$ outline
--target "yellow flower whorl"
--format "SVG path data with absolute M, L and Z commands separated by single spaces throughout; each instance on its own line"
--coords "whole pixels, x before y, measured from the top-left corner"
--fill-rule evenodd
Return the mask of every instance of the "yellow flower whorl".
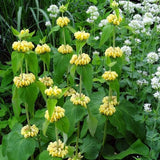
M 35 75 L 31 73 L 27 74 L 23 73 L 24 74 L 20 74 L 19 76 L 14 77 L 13 81 L 17 88 L 24 87 L 28 86 L 34 82 L 35 82 Z
M 81 41 L 86 40 L 90 37 L 90 34 L 85 32 L 86 31 L 77 31 L 79 32 L 75 32 L 74 35 L 76 39 Z
M 56 22 L 58 26 L 62 27 L 67 26 L 70 21 L 68 17 L 59 17 Z
M 81 65 L 87 65 L 91 60 L 91 59 L 88 54 L 83 53 L 81 54 L 77 56 L 78 55 L 73 55 L 70 61 L 70 64 Z
M 119 19 L 116 15 L 113 14 L 110 14 L 107 18 L 107 19 L 109 23 L 113 23 L 115 25 L 119 25 L 122 20 L 122 19 L 119 15 Z
M 63 54 L 68 54 L 73 52 L 73 48 L 69 45 L 68 44 L 66 45 L 62 45 L 58 48 L 58 52 L 62 53 Z
M 87 108 L 87 104 L 90 102 L 90 98 L 81 93 L 81 95 L 78 93 L 74 94 L 73 94 L 70 99 L 71 102 L 75 105 L 80 105 L 86 108 Z
M 25 126 L 21 129 L 21 134 L 22 136 L 23 134 L 24 138 L 33 137 L 37 136 L 37 135 L 39 131 L 39 129 L 34 125 L 31 126 L 27 125 Z
M 57 121 L 65 116 L 65 110 L 59 106 L 56 106 L 54 109 L 54 111 L 51 117 L 49 117 L 49 114 L 47 109 L 45 113 L 45 118 L 50 122 L 52 123 Z
M 68 91 L 64 93 L 64 97 L 71 96 L 77 92 L 72 88 L 70 88 L 67 90 Z
M 21 30 L 20 33 L 21 35 L 28 34 L 29 33 L 29 29 L 23 29 L 25 30 Z
M 53 81 L 50 77 L 44 76 L 46 77 L 39 78 L 39 81 L 43 83 L 46 87 L 49 87 L 53 85 Z
M 63 144 L 65 143 L 62 143 L 62 142 L 59 138 L 58 143 L 56 142 L 58 141 L 52 142 L 50 142 L 47 148 L 47 151 L 49 152 L 49 156 L 50 155 L 53 157 L 59 157 L 63 158 L 67 155 L 68 151 L 68 147 Z
M 101 105 L 99 109 L 99 111 L 102 115 L 103 114 L 107 116 L 110 116 L 114 114 L 116 110 L 114 106 L 111 104 L 105 103 Z
M 45 94 L 48 96 L 57 96 L 61 94 L 62 92 L 63 91 L 56 86 L 52 87 L 54 88 L 50 87 L 50 88 L 45 90 Z
M 24 41 L 15 41 L 12 45 L 13 50 L 15 50 L 19 52 L 24 52 L 24 53 L 28 51 L 33 49 L 34 48 L 34 44 L 33 46 L 32 42 L 28 42 L 23 40 Z
M 36 54 L 43 54 L 51 51 L 51 49 L 47 44 L 39 45 L 39 43 L 35 49 Z
M 109 101 L 109 97 L 107 96 L 105 97 L 104 97 L 102 101 L 103 103 L 107 103 L 108 104 L 109 103 L 114 106 L 118 105 L 120 103 L 118 102 L 117 101 L 117 97 L 116 96 L 112 96 L 110 102 Z
M 110 48 L 106 49 L 105 54 L 105 56 L 114 57 L 112 58 L 121 57 L 123 55 L 123 51 L 118 47 L 112 48 L 114 47 L 108 47 Z
M 83 157 L 80 152 L 79 152 L 76 158 L 76 155 L 71 158 L 68 158 L 68 160 L 81 160 Z
M 108 81 L 109 79 L 109 81 L 114 80 L 118 77 L 118 74 L 114 71 L 105 71 L 105 72 L 102 76 L 104 79 Z

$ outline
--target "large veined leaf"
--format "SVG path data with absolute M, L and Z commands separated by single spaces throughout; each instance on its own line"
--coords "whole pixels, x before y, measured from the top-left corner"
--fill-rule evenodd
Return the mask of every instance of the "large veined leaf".
M 60 26 L 56 26 L 52 27 L 52 28 L 48 35 L 49 36 L 53 33 L 51 32 L 55 32 L 59 30 L 60 28 Z
M 84 45 L 86 44 L 86 41 L 85 40 L 83 41 L 76 40 L 76 52 L 78 55 Z
M 76 31 L 75 28 L 74 28 L 71 26 L 67 25 L 67 28 L 73 33 L 77 32 Z
M 42 61 L 46 64 L 48 70 L 49 72 L 50 64 L 50 53 L 44 53 L 46 54 L 41 54 L 40 57 Z
M 88 65 L 82 66 L 78 66 L 77 69 L 78 74 L 82 76 L 82 81 L 87 92 L 90 93 L 91 93 L 92 85 L 92 80 L 93 82 L 92 78 L 93 78 L 92 74 L 93 70 L 91 65 L 89 63 Z
M 61 131 L 65 133 L 68 133 L 70 123 L 69 122 L 68 118 L 66 116 L 58 120 L 55 124 L 57 128 Z
M 63 55 L 59 53 L 55 53 L 57 54 L 54 56 L 54 67 L 55 75 L 54 79 L 56 82 L 56 83 L 60 84 L 63 79 L 63 77 L 64 73 L 68 71 L 69 62 L 71 58 L 72 54 Z
M 42 95 L 45 101 L 47 99 L 47 95 L 46 97 L 45 92 L 46 86 L 42 83 L 43 82 L 37 81 L 35 82 L 37 86 L 41 92 Z
M 40 154 L 39 159 L 40 160 L 62 160 L 62 158 L 54 157 L 50 156 L 48 151 L 46 150 L 45 150 Z
M 14 52 L 13 51 L 11 55 L 12 65 L 13 72 L 15 75 L 17 71 L 19 71 L 23 64 L 24 56 L 24 54 L 23 53 L 19 53 L 15 51 Z
M 8 159 L 11 160 L 28 160 L 30 156 L 34 153 L 36 146 L 36 141 L 32 138 L 24 138 L 20 133 L 21 128 L 19 128 L 23 126 L 18 125 L 18 129 L 17 126 L 13 128 L 12 132 L 11 132 L 7 135 L 5 137 L 2 144 L 4 148 L 1 149 L 5 149 L 5 152 L 2 153 L 5 155 L 7 155 Z
M 88 136 L 83 139 L 83 143 L 80 147 L 81 151 L 81 153 L 84 153 L 85 158 L 91 160 L 95 159 L 99 156 L 98 155 L 101 145 L 95 138 Z
M 12 93 L 12 101 L 13 109 L 15 117 L 19 117 L 21 110 L 20 103 L 21 105 L 21 100 L 19 96 L 20 96 L 18 92 L 18 88 L 14 85 L 13 84 Z
M 33 72 L 36 76 L 38 73 L 38 62 L 37 55 L 33 52 L 28 53 L 30 54 L 25 54 L 25 59 L 27 63 L 29 71 Z
M 47 107 L 49 115 L 49 117 L 52 117 L 53 112 L 55 107 L 57 103 L 57 99 L 53 99 L 49 98 L 47 100 Z
M 19 93 L 18 94 L 20 95 L 21 103 L 22 101 L 25 105 L 27 102 L 29 111 L 30 112 L 32 116 L 34 113 L 34 108 L 35 102 L 37 98 L 39 91 L 39 90 L 36 84 L 34 83 L 26 87 L 19 88 L 18 91 Z
M 147 157 L 149 154 L 149 149 L 146 145 L 142 143 L 140 139 L 139 139 L 131 145 L 128 149 L 118 154 L 111 156 L 105 156 L 103 157 L 109 160 L 113 160 L 118 159 L 116 160 L 121 160 L 127 156 L 133 154 L 137 154 Z
M 103 29 L 102 31 L 102 35 L 100 41 L 100 46 L 101 46 L 112 36 L 113 30 L 113 26 L 112 25 L 108 23 Z
M 2 145 L 0 145 L 0 160 L 8 160 L 7 156 L 3 156 L 2 153 Z

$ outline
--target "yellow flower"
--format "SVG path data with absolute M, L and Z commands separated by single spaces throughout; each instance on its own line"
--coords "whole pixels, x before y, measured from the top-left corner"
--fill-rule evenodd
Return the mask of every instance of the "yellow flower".
M 122 20 L 122 19 L 119 15 L 119 19 L 116 15 L 113 14 L 110 14 L 107 18 L 107 19 L 109 23 L 113 23 L 115 25 L 119 25 Z
M 81 65 L 87 65 L 91 60 L 91 59 L 88 54 L 83 53 L 81 54 L 77 56 L 78 55 L 73 55 L 70 61 L 70 64 Z
M 24 74 L 20 74 L 19 76 L 14 77 L 13 81 L 17 88 L 21 87 L 25 87 L 30 85 L 31 84 L 35 81 L 35 77 L 32 73 L 26 74 L 22 73 Z
M 114 47 L 108 47 L 110 48 L 106 49 L 105 54 L 105 56 L 114 57 L 112 58 L 121 57 L 123 55 L 123 51 L 118 47 L 112 48 Z
M 105 71 L 105 72 L 102 76 L 104 79 L 108 81 L 109 79 L 109 81 L 114 80 L 118 77 L 118 74 L 114 71 Z
M 90 37 L 90 34 L 85 32 L 86 31 L 77 31 L 79 32 L 75 32 L 74 35 L 76 39 L 81 41 L 86 40 Z
M 71 102 L 75 105 L 80 105 L 86 108 L 87 108 L 87 104 L 90 102 L 90 98 L 81 93 L 82 94 L 77 93 L 75 94 L 73 94 L 70 99 Z
M 81 160 L 83 157 L 80 152 L 79 152 L 77 156 L 77 158 L 75 154 L 72 158 L 68 158 L 68 160 Z
M 58 48 L 58 52 L 63 53 L 61 54 L 65 54 L 72 53 L 73 52 L 73 48 L 69 45 L 68 44 L 66 45 L 62 45 Z
M 72 88 L 70 88 L 67 90 L 68 91 L 64 93 L 64 97 L 69 96 L 71 96 L 77 92 Z
M 24 41 L 15 41 L 12 45 L 13 50 L 15 50 L 19 52 L 26 52 L 33 49 L 34 48 L 34 44 L 33 46 L 32 42 L 28 42 L 23 40 Z
M 114 106 L 118 105 L 120 103 L 118 102 L 117 101 L 117 97 L 116 96 L 112 96 L 110 102 L 109 101 L 109 97 L 107 96 L 105 97 L 104 97 L 102 101 L 103 103 L 107 103 L 108 104 L 109 103 Z
M 36 54 L 43 54 L 51 51 L 51 49 L 47 44 L 39 45 L 39 43 L 35 49 Z
M 55 96 L 55 97 L 61 94 L 62 92 L 63 91 L 56 86 L 52 87 L 54 88 L 50 87 L 50 88 L 45 90 L 45 94 L 48 96 Z
M 53 81 L 50 77 L 44 76 L 46 77 L 39 78 L 39 81 L 43 83 L 46 87 L 49 87 L 53 85 Z
M 116 8 L 117 8 L 119 4 L 115 1 L 113 1 L 111 5 L 111 7 Z
M 28 34 L 29 33 L 29 29 L 23 29 L 25 30 L 21 30 L 20 33 L 21 35 Z
M 68 17 L 59 17 L 56 22 L 58 26 L 59 25 L 61 27 L 67 26 L 70 21 Z
M 59 106 L 56 106 L 54 109 L 54 111 L 51 117 L 49 117 L 48 109 L 45 113 L 45 118 L 52 123 L 57 121 L 65 116 L 65 110 Z
M 114 114 L 116 110 L 114 106 L 112 104 L 104 103 L 104 104 L 100 106 L 99 111 L 100 113 L 106 115 L 106 116 L 110 116 Z
M 50 143 L 47 148 L 47 151 L 49 152 L 49 156 L 50 155 L 53 157 L 59 157 L 63 158 L 67 155 L 68 151 L 68 147 L 63 144 L 65 143 L 62 143 L 62 142 L 59 138 L 58 142 L 58 144 L 56 140 L 55 142 L 50 142 Z
M 31 126 L 27 125 L 25 126 L 21 129 L 21 136 L 22 134 L 25 138 L 37 136 L 37 135 L 39 131 L 39 129 L 34 125 Z

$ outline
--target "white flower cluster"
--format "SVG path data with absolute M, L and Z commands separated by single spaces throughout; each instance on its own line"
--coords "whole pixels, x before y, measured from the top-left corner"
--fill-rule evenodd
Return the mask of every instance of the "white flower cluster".
M 159 59 L 159 58 L 158 54 L 154 52 L 150 52 L 149 54 L 148 52 L 147 58 L 147 62 L 150 64 L 152 64 L 158 61 Z
M 119 1 L 119 4 L 123 6 L 124 11 L 130 13 L 130 14 L 135 12 L 135 7 L 137 6 L 133 3 L 129 1 Z
M 94 37 L 94 41 L 95 39 L 96 41 L 100 39 L 99 38 L 101 37 L 98 36 Z
M 92 23 L 97 19 L 99 15 L 98 8 L 95 6 L 90 6 L 86 12 L 88 14 L 90 14 L 90 19 L 89 17 L 86 21 L 89 23 Z
M 100 53 L 99 52 L 95 50 L 93 53 L 93 55 L 99 55 Z
M 140 80 L 138 80 L 136 81 L 138 86 L 140 86 L 140 87 L 144 85 L 148 85 L 148 81 L 147 81 L 144 79 Z
M 125 47 L 124 45 L 121 49 L 126 56 L 125 57 L 127 62 L 129 62 L 129 58 L 131 54 L 131 47 L 125 45 Z
M 145 15 L 143 17 L 143 21 L 144 25 L 152 25 L 154 21 L 154 17 L 153 17 L 152 13 L 147 13 L 149 12 L 145 13 Z
M 46 21 L 45 26 L 51 26 L 51 22 L 50 21 Z
M 126 40 L 125 40 L 124 44 L 127 45 L 131 45 L 131 41 L 128 39 Z
M 108 20 L 106 19 L 102 19 L 99 24 L 98 26 L 100 27 L 104 27 L 108 22 Z
M 55 5 L 50 5 L 48 9 L 46 10 L 51 13 L 48 15 L 52 18 L 56 18 L 59 12 L 59 8 Z
M 153 95 L 156 99 L 160 100 L 160 91 L 158 91 L 153 94 Z
M 146 71 L 138 70 L 136 71 L 144 76 L 148 76 L 148 73 Z
M 144 106 L 144 111 L 149 112 L 151 112 L 152 111 L 151 106 L 151 104 L 149 103 L 145 103 Z
M 157 32 L 160 32 L 160 24 L 156 26 L 157 30 Z
M 137 43 L 141 43 L 141 40 L 137 38 L 135 38 L 135 42 Z

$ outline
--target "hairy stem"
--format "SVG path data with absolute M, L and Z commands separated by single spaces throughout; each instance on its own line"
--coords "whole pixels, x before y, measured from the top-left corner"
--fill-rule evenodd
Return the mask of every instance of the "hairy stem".
M 115 49 L 115 34 L 116 36 L 115 26 L 113 26 L 113 49 Z
M 79 120 L 77 127 L 77 133 L 76 146 L 76 157 L 78 157 L 78 148 L 79 144 L 78 146 L 79 138 L 80 126 L 80 122 Z
M 25 103 L 25 107 L 26 113 L 27 122 L 30 128 L 30 123 L 28 110 L 28 105 L 29 104 Z
M 55 126 L 55 132 L 57 144 L 58 144 L 58 130 L 56 126 L 56 123 Z
M 26 68 L 26 72 L 28 75 L 28 64 L 27 59 L 25 59 Z
M 63 29 L 63 33 L 64 41 L 64 45 L 66 45 L 66 41 L 64 28 Z

